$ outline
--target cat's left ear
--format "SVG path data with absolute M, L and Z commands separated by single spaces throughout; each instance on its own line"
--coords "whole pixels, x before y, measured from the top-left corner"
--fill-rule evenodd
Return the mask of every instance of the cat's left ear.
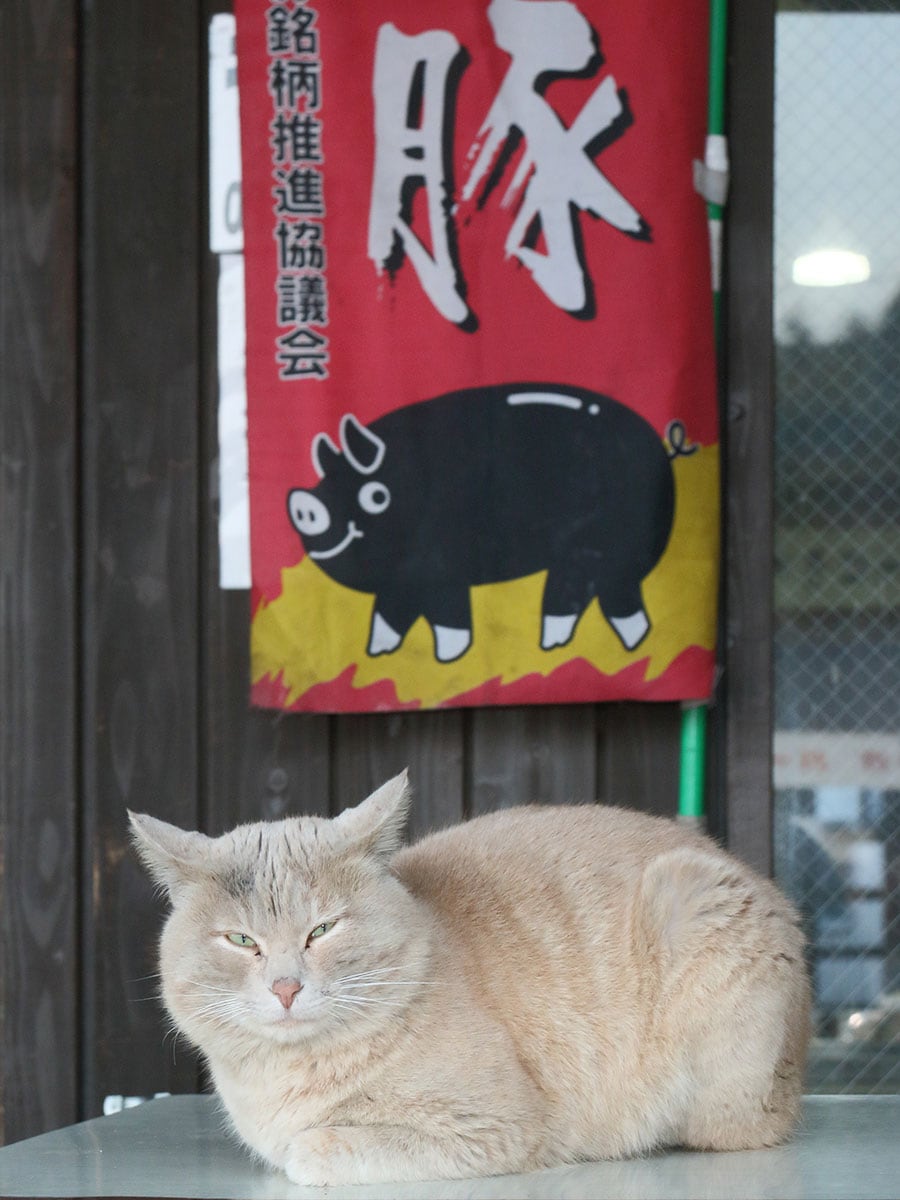
M 389 857 L 400 847 L 405 829 L 411 800 L 411 790 L 408 778 L 408 769 L 404 771 L 381 786 L 355 808 L 347 809 L 334 819 L 335 824 L 351 844 L 379 857 Z
M 129 812 L 133 843 L 148 872 L 159 887 L 170 895 L 180 886 L 209 872 L 210 850 L 214 840 L 199 832 L 189 832 L 148 815 Z

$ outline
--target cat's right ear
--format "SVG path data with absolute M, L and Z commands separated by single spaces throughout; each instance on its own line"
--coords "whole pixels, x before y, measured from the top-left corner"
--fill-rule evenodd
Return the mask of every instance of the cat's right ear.
M 212 839 L 199 832 L 189 832 L 145 814 L 139 814 L 128 811 L 133 843 L 144 865 L 159 888 L 170 896 L 180 886 L 208 874 Z

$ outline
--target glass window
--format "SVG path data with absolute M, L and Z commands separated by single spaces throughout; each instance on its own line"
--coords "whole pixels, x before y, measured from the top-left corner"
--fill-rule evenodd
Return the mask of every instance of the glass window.
M 900 3 L 780 3 L 776 20 L 775 287 L 776 392 L 775 575 L 775 842 L 777 875 L 805 915 L 816 1001 L 816 1032 L 807 1090 L 823 1092 L 900 1091 Z

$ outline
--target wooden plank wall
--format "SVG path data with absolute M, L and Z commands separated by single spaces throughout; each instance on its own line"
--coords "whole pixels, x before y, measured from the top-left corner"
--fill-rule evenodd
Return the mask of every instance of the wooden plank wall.
M 281 715 L 247 709 L 248 597 L 217 588 L 215 469 L 215 259 L 206 249 L 206 33 L 218 0 L 154 0 L 152 8 L 139 0 L 5 0 L 0 9 L 3 167 L 0 418 L 2 433 L 2 566 L 0 876 L 0 1032 L 6 1056 L 0 1076 L 0 1142 L 98 1114 L 105 1095 L 195 1090 L 201 1082 L 191 1053 L 173 1046 L 154 996 L 154 942 L 163 911 L 126 845 L 127 807 L 216 833 L 241 821 L 299 811 L 334 813 L 407 764 L 416 786 L 413 833 L 523 799 L 558 802 L 595 798 L 664 813 L 676 809 L 678 706 L 626 704 L 341 717 Z M 716 720 L 715 757 L 727 781 L 728 741 Z M 753 603 L 751 571 L 746 588 L 732 603 Z M 735 793 L 729 811 L 748 813 Z
M 172 1056 L 155 1037 L 147 1047 L 143 1036 L 156 1008 L 140 999 L 151 994 L 152 946 L 159 917 L 146 881 L 125 849 L 125 809 L 149 810 L 169 820 L 196 824 L 199 818 L 197 721 L 203 685 L 198 673 L 200 456 L 198 424 L 201 109 L 198 70 L 203 42 L 196 6 L 172 0 L 155 3 L 151 33 L 144 3 L 97 0 L 83 8 L 81 31 L 82 339 L 81 379 L 83 724 L 82 755 L 83 937 L 81 1102 L 85 1113 L 94 1114 L 104 1094 L 195 1088 L 196 1068 L 188 1055 Z
M 773 794 L 772 790 L 774 519 L 774 401 L 773 284 L 772 260 L 774 167 L 774 4 L 730 4 L 729 9 L 729 100 L 727 117 L 731 148 L 731 187 L 728 210 L 726 260 L 730 265 L 726 297 L 726 393 L 722 429 L 724 449 L 725 618 L 721 623 L 720 661 L 724 669 L 721 698 L 719 795 L 722 799 L 722 828 L 732 849 L 764 874 L 773 871 Z
M 78 977 L 77 768 L 77 350 L 76 19 L 72 3 L 22 3 L 0 5 L 0 415 L 0 933 L 0 1079 L 0 1130 L 13 1136 L 66 1122 L 75 1110 L 77 1086 Z

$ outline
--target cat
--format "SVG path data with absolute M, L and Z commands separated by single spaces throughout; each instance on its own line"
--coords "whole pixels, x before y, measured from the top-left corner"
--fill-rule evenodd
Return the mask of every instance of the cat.
M 304 817 L 244 825 L 218 838 L 187 832 L 148 816 L 129 814 L 138 854 L 172 903 L 159 948 L 163 999 L 176 1026 L 202 1053 L 236 1132 L 257 1155 L 301 1185 L 356 1184 L 518 1173 L 579 1161 L 639 1155 L 666 1146 L 727 1150 L 772 1146 L 789 1137 L 798 1118 L 809 1024 L 809 990 L 797 914 L 775 886 L 703 837 L 672 821 L 601 805 L 514 808 L 485 815 L 401 847 L 410 794 L 405 772 L 335 818 Z

